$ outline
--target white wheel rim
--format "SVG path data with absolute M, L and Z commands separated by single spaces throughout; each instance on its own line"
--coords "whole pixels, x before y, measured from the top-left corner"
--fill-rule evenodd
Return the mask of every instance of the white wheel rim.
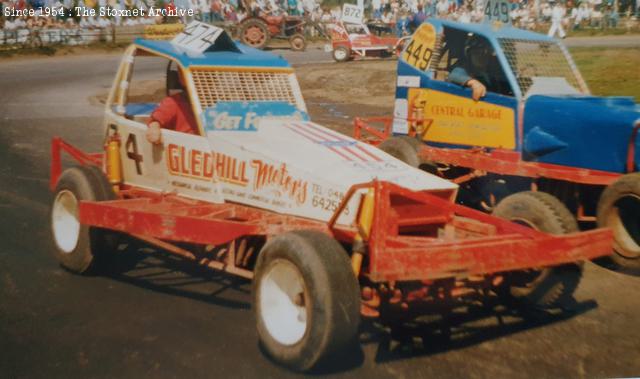
M 76 247 L 79 239 L 80 227 L 78 212 L 78 201 L 74 194 L 68 190 L 62 190 L 57 194 L 53 204 L 52 217 L 52 226 L 54 239 L 57 246 L 63 253 L 71 253 Z
M 277 258 L 268 268 L 259 285 L 259 304 L 260 316 L 270 336 L 278 342 L 284 345 L 294 345 L 304 337 L 307 327 L 307 317 L 305 288 L 304 281 L 300 272 L 294 264 L 287 260 Z
M 337 60 L 344 60 L 346 57 L 346 52 L 342 49 L 336 49 L 334 53 Z

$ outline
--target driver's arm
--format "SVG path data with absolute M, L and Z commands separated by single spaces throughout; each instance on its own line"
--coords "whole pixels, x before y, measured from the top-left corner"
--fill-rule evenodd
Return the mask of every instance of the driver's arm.
M 473 100 L 478 101 L 478 100 L 486 95 L 486 88 L 484 84 L 483 84 L 479 81 L 475 79 L 471 79 L 465 83 L 465 86 L 471 88 L 472 92 L 472 96 Z
M 175 100 L 171 97 L 167 97 L 162 100 L 156 109 L 152 112 L 151 117 L 146 134 L 146 137 L 149 142 L 153 144 L 158 144 L 162 143 L 161 128 L 175 129 L 175 124 L 178 106 Z
M 471 88 L 472 92 L 472 96 L 473 100 L 477 101 L 486 95 L 486 88 L 479 80 L 472 78 L 464 68 L 459 66 L 453 68 L 448 77 L 447 81 L 467 87 Z

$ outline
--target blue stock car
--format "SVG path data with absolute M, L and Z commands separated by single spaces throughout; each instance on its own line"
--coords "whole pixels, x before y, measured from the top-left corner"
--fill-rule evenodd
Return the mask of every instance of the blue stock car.
M 536 207 L 547 205 L 570 212 L 572 219 L 562 219 L 565 232 L 575 228 L 611 227 L 615 236 L 615 252 L 608 261 L 623 270 L 640 271 L 640 165 L 640 142 L 636 136 L 640 125 L 640 106 L 630 97 L 600 97 L 592 95 L 566 48 L 558 41 L 543 35 L 499 24 L 465 24 L 441 20 L 429 20 L 422 24 L 404 50 L 397 65 L 397 82 L 391 138 L 387 138 L 379 147 L 413 165 L 419 165 L 461 184 L 459 202 L 527 223 L 526 218 L 534 217 Z M 490 49 L 488 67 L 484 73 L 493 83 L 479 101 L 473 101 L 470 88 L 449 82 L 449 74 L 466 60 L 468 41 L 473 38 L 482 40 Z M 356 120 L 357 127 L 364 121 Z

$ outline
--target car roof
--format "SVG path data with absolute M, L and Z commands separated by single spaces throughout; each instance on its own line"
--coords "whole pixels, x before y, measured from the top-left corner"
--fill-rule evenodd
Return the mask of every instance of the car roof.
M 504 24 L 499 25 L 495 24 L 479 23 L 462 23 L 453 21 L 437 19 L 431 19 L 424 21 L 430 23 L 437 28 L 440 26 L 450 28 L 481 35 L 489 39 L 518 39 L 545 42 L 555 42 L 555 39 L 543 34 L 528 31 Z
M 187 52 L 174 45 L 168 41 L 150 40 L 138 38 L 134 41 L 134 44 L 158 55 L 163 55 L 176 60 L 184 67 L 195 66 L 219 66 L 252 67 L 290 68 L 289 62 L 280 56 L 253 48 L 247 46 L 235 41 L 234 42 L 239 51 L 217 51 L 200 53 L 196 54 Z

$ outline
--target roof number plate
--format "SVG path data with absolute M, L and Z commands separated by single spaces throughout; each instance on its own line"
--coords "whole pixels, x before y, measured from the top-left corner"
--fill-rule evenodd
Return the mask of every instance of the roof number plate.
M 186 26 L 184 30 L 173 39 L 171 43 L 180 47 L 186 50 L 202 53 L 209 49 L 224 32 L 222 28 L 196 21 L 193 21 Z
M 344 3 L 342 11 L 341 21 L 345 23 L 362 24 L 363 18 L 363 9 L 355 5 Z
M 483 22 L 487 23 L 498 22 L 505 24 L 511 24 L 510 15 L 511 5 L 508 0 L 487 0 L 485 5 L 484 12 L 484 17 Z

